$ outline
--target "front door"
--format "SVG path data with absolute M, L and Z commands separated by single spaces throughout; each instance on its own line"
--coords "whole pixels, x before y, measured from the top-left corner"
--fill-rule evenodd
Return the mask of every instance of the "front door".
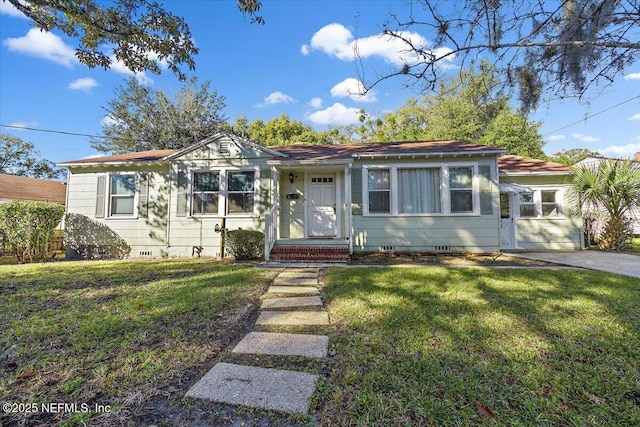
M 515 249 L 515 225 L 513 211 L 513 203 L 514 193 L 500 193 L 500 211 L 501 217 L 500 222 L 501 228 L 500 232 L 501 244 L 501 249 Z
M 308 233 L 310 237 L 334 237 L 337 235 L 336 206 L 336 190 L 335 175 L 311 175 L 309 183 L 309 195 L 308 200 L 309 204 L 308 213 Z

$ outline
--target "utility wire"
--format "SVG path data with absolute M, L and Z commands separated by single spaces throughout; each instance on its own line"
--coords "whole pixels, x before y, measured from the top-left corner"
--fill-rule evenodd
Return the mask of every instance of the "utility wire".
M 611 110 L 636 99 L 640 99 L 640 94 L 605 109 L 595 113 L 587 116 L 582 119 L 576 121 L 555 130 L 542 135 L 542 137 L 548 136 L 554 133 L 565 129 L 574 125 L 582 122 L 594 117 L 603 113 Z
M 145 142 L 147 141 L 127 138 L 115 138 L 107 136 L 101 135 L 95 135 L 80 133 L 71 132 L 56 130 L 46 129 L 42 129 L 27 127 L 23 126 L 13 125 L 0 124 L 0 127 L 10 128 L 14 129 L 27 130 L 39 132 L 59 134 L 64 135 L 89 137 L 93 138 L 110 139 L 126 141 L 137 142 Z

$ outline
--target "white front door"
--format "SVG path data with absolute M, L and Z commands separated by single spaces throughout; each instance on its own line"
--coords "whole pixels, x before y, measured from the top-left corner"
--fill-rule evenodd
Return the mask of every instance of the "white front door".
M 307 199 L 309 204 L 308 211 L 308 233 L 310 237 L 336 237 L 337 233 L 336 208 L 336 179 L 335 175 L 324 174 L 326 175 L 311 175 L 309 178 L 309 195 Z
M 515 234 L 516 228 L 514 220 L 513 201 L 515 193 L 500 193 L 500 211 L 501 217 L 500 222 L 501 228 L 500 232 L 501 244 L 501 249 L 516 249 L 516 243 Z

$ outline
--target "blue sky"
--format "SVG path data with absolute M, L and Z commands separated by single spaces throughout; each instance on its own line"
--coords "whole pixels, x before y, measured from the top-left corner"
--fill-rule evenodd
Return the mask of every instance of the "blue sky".
M 263 1 L 262 13 L 267 23 L 263 26 L 252 24 L 237 10 L 235 1 L 174 0 L 163 2 L 166 8 L 186 19 L 201 53 L 196 56 L 196 75 L 201 82 L 209 79 L 218 93 L 226 97 L 226 115 L 232 120 L 237 116 L 267 120 L 283 113 L 322 130 L 332 125 L 346 124 L 357 121 L 357 111 L 363 106 L 372 116 L 395 110 L 409 98 L 420 94 L 404 87 L 402 79 L 392 79 L 384 82 L 365 97 L 349 96 L 357 90 L 359 75 L 353 58 L 352 43 L 357 40 L 362 53 L 366 79 L 391 70 L 400 63 L 398 49 L 380 34 L 382 24 L 390 11 L 402 12 L 405 2 L 393 1 Z M 96 135 L 100 133 L 105 114 L 103 108 L 112 97 L 114 88 L 122 84 L 131 73 L 117 64 L 110 70 L 90 69 L 78 63 L 73 54 L 76 44 L 58 32 L 43 33 L 35 29 L 30 21 L 17 15 L 8 3 L 0 2 L 0 124 Z M 543 123 L 541 130 L 547 142 L 544 150 L 550 154 L 566 148 L 587 148 L 614 157 L 628 157 L 640 151 L 640 98 L 611 109 L 617 104 L 640 94 L 640 63 L 627 70 L 587 106 L 569 100 L 543 104 L 531 117 Z M 55 162 L 96 155 L 87 138 L 1 127 L 0 132 L 12 134 L 35 144 L 44 157 Z M 175 94 L 181 85 L 173 74 L 166 72 L 161 75 L 143 74 L 136 77 L 155 89 Z M 448 67 L 456 73 L 455 61 Z M 584 118 L 608 109 L 592 118 Z M 577 121 L 576 125 L 560 129 Z

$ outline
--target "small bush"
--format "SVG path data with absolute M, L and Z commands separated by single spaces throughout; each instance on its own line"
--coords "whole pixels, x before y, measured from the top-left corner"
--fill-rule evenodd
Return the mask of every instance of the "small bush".
M 28 262 L 41 261 L 48 258 L 48 249 L 56 228 L 59 224 L 64 214 L 64 206 L 54 203 L 38 201 L 13 201 L 8 203 L 0 204 L 0 229 L 19 262 Z
M 226 251 L 237 260 L 262 259 L 264 258 L 264 233 L 257 231 L 239 229 L 226 232 Z

